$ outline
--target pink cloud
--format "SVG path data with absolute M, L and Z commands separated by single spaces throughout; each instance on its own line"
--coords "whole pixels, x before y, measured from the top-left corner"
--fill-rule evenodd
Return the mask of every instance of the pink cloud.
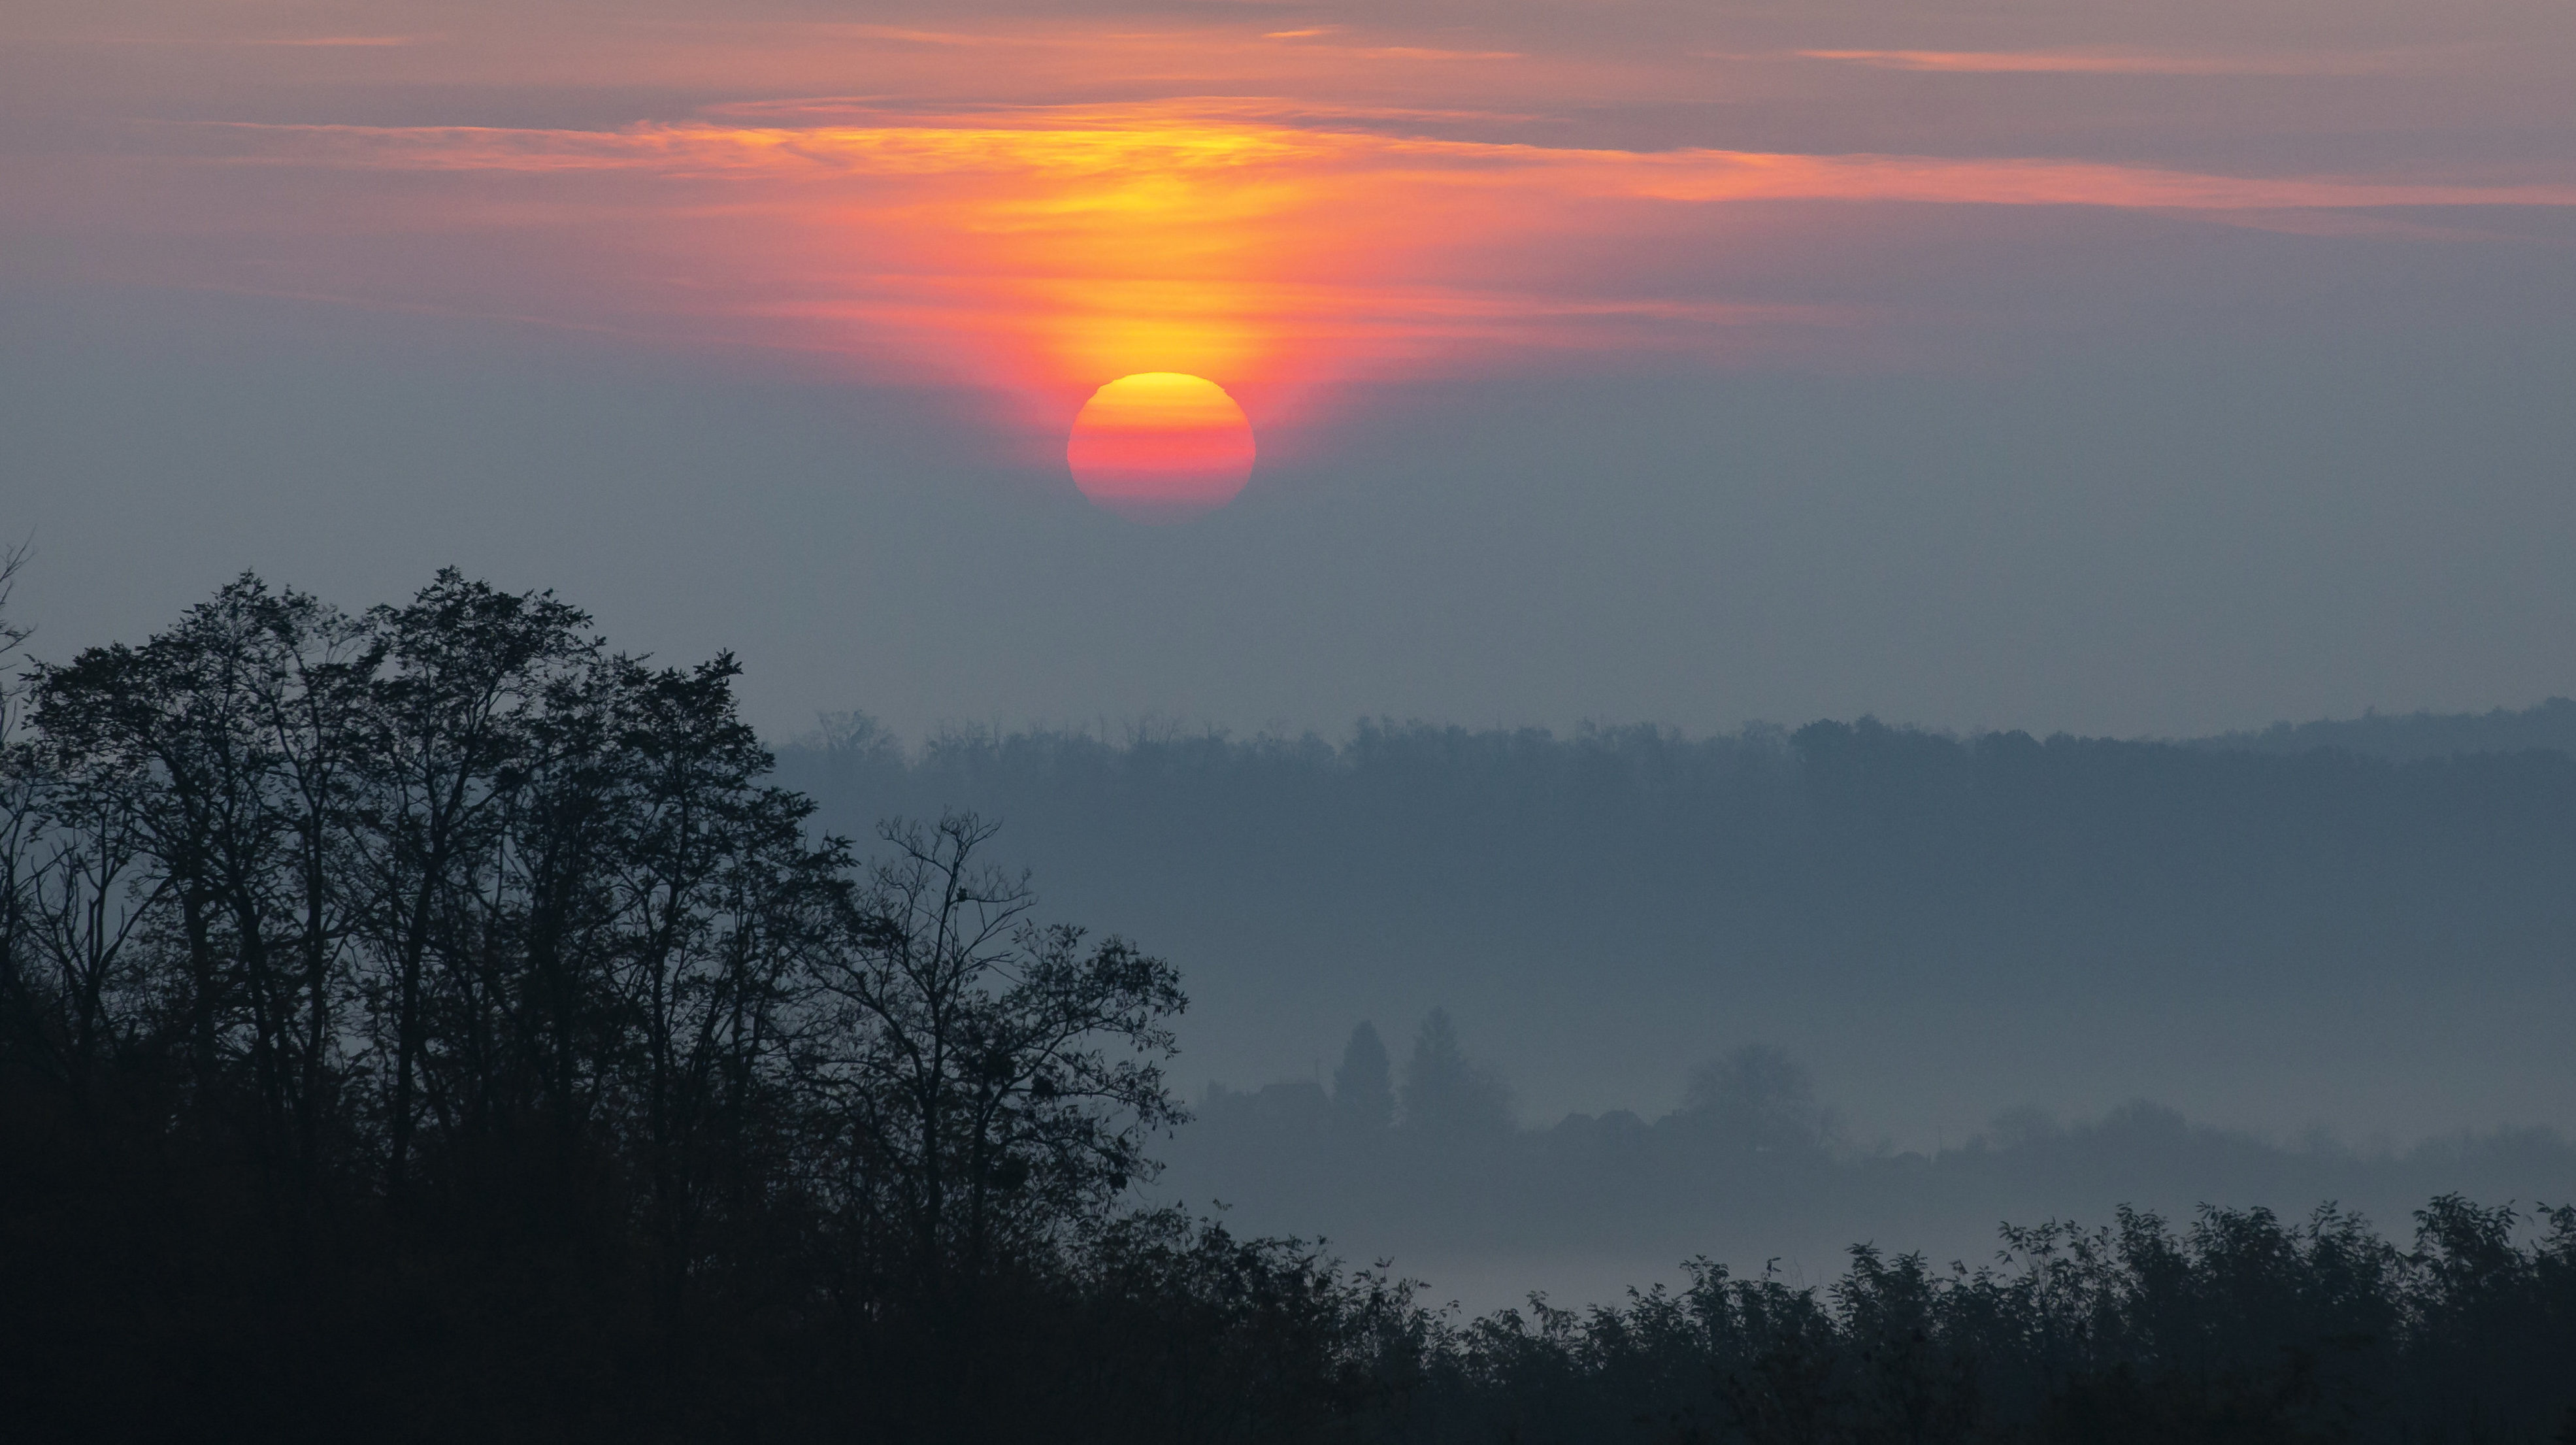
M 2371 75 L 2402 68 L 2412 57 L 2402 53 L 2189 53 L 2095 49 L 1988 51 L 1811 49 L 1795 51 L 1800 58 L 1836 62 L 1873 69 L 1946 73 L 2009 74 L 2013 73 L 2196 76 Z

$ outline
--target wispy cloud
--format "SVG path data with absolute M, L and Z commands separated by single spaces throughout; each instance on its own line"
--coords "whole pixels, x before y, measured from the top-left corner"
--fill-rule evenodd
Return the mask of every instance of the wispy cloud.
M 794 97 L 710 104 L 697 112 L 708 120 L 747 121 L 777 125 L 971 129 L 1117 129 L 1178 123 L 1255 123 L 1327 130 L 1345 126 L 1373 128 L 1388 124 L 1519 123 L 1539 118 L 1539 112 L 1363 104 L 1281 97 L 1220 95 L 1179 97 L 1149 102 L 1099 105 L 983 104 L 932 107 L 890 96 Z
M 1924 72 L 2212 76 L 2355 75 L 2384 73 L 2399 68 L 2407 57 L 2397 53 L 2211 54 L 2078 48 L 2072 49 L 2005 51 L 1867 50 L 1798 50 L 1798 57 L 1877 69 Z
M 873 41 L 944 47 L 974 47 L 1014 43 L 1014 36 L 952 31 L 938 31 L 860 23 L 833 22 L 800 28 L 835 36 Z
M 1525 53 L 1516 51 L 1474 51 L 1402 46 L 1360 48 L 1356 53 L 1370 58 L 1445 61 L 1492 61 L 1525 59 Z
M 1021 384 L 1033 395 L 1072 379 L 1178 369 L 1203 375 L 1311 379 L 1355 368 L 1491 353 L 1496 346 L 1727 351 L 1748 336 L 1853 323 L 1834 309 L 1754 304 L 1711 290 L 1712 278 L 1611 262 L 1569 266 L 1569 256 L 1618 257 L 1646 238 L 1706 223 L 1715 256 L 1729 206 L 1779 202 L 2098 208 L 2204 216 L 2231 224 L 2297 230 L 2297 214 L 2366 214 L 2381 207 L 2576 207 L 2576 180 L 2426 181 L 2337 176 L 2245 176 L 2044 158 L 1836 155 L 1697 149 L 1649 152 L 1478 142 L 1356 128 L 1348 120 L 1290 124 L 1259 116 L 1253 102 L 1007 108 L 932 119 L 869 114 L 813 124 L 812 107 L 866 102 L 753 102 L 728 121 L 647 124 L 614 130 L 227 124 L 189 128 L 215 165 L 446 175 L 435 203 L 411 185 L 384 191 L 329 181 L 316 186 L 396 209 L 363 217 L 372 235 L 433 228 L 443 238 L 482 226 L 554 258 L 547 282 L 496 275 L 494 296 L 449 294 L 444 304 L 598 320 L 646 313 L 729 343 L 870 356 Z M 2308 230 L 2386 234 L 2385 228 L 2320 224 Z
M 337 35 L 333 36 L 285 37 L 242 42 L 248 44 L 303 48 L 376 48 L 409 46 L 421 43 L 426 37 L 414 35 Z
M 123 35 L 77 36 L 71 43 L 84 45 L 158 47 L 369 49 L 410 47 L 435 40 L 441 37 L 415 34 L 365 34 L 302 36 Z
M 233 160 L 385 169 L 489 171 L 600 169 L 783 179 L 1009 171 L 1090 175 L 1149 164 L 1188 171 L 1330 164 L 1337 175 L 1398 175 L 1407 184 L 1553 181 L 1564 192 L 1697 202 L 1826 199 L 2007 206 L 2064 205 L 2167 210 L 2276 210 L 2418 206 L 2576 206 L 2576 181 L 2386 181 L 2336 176 L 2244 176 L 2070 160 L 1760 152 L 1700 148 L 1646 152 L 1398 136 L 1263 122 L 1270 102 L 1212 101 L 1085 107 L 1026 107 L 894 120 L 879 111 L 876 124 L 749 127 L 706 123 L 642 124 L 615 131 L 210 123 L 191 128 L 240 138 Z M 772 107 L 839 105 L 843 102 L 755 102 L 725 109 L 748 118 Z M 1358 109 L 1352 115 L 1439 115 L 1443 112 Z M 1153 181 L 1154 173 L 1137 169 L 1127 179 Z

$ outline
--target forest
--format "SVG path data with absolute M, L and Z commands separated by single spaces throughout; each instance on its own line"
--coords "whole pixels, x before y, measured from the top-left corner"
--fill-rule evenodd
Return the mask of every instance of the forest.
M 2165 742 L 1990 731 L 1956 736 L 1862 719 L 1691 736 L 1643 725 L 1547 733 L 1366 719 L 1341 739 L 1186 728 L 958 728 L 899 746 L 863 718 L 843 716 L 778 750 L 779 775 L 842 832 L 957 805 L 996 819 L 1059 904 L 1190 960 L 1189 1090 L 1325 1081 L 1357 1021 L 1374 1019 L 1394 1048 L 1436 1007 L 1514 1091 L 1524 1123 L 1546 1128 L 1570 1114 L 1660 1116 L 1679 1103 L 1692 1071 L 1745 1044 L 1785 1050 L 1811 1072 L 1860 1145 L 1931 1152 L 2025 1109 L 2080 1121 L 2144 1098 L 2215 1126 L 2294 1138 L 2318 1125 L 2352 1143 L 2548 1125 L 2576 1117 L 2576 1076 L 2564 1067 L 2563 1021 L 2576 1013 L 2566 949 L 2576 924 L 2576 703 L 2485 717 L 2388 718 Z
M 1168 944 L 1059 920 L 1002 823 L 956 804 L 892 809 L 846 837 L 741 718 L 732 657 L 673 667 L 612 649 L 574 605 L 441 572 L 407 602 L 352 612 L 246 574 L 147 639 L 10 664 L 0 726 L 0 1412 L 19 1439 L 327 1438 L 555 1440 L 1654 1441 L 2576 1440 L 2576 1208 L 2429 1192 L 2396 1238 L 2342 1207 L 2115 1211 L 2090 1226 L 2042 1217 L 2003 1228 L 1990 1262 L 1958 1267 L 1860 1242 L 1823 1284 L 1695 1259 L 1681 1284 L 1586 1308 L 1458 1312 L 1373 1260 L 1345 1264 L 1308 1233 L 1243 1229 L 1155 1194 L 1158 1171 L 1198 1128 L 1172 1073 L 1196 965 Z M 1424 1168 L 1471 1171 L 1478 1148 L 1520 1146 L 1505 1093 L 1436 1014 L 1399 1068 L 1374 1027 L 1349 1035 L 1332 1090 L 1303 1099 L 1312 1166 L 1401 1137 Z M 1789 1179 L 1829 1141 L 1809 1085 L 1785 1054 L 1738 1048 L 1693 1075 L 1668 1119 L 1588 1118 L 1561 1146 L 1612 1151 L 1658 1131 Z M 1765 743 L 1727 744 L 1756 804 Z M 849 730 L 832 742 L 847 766 L 891 766 Z M 1207 1090 L 1210 1121 L 1256 1107 Z M 1863 732 L 1802 734 L 1819 757 Z

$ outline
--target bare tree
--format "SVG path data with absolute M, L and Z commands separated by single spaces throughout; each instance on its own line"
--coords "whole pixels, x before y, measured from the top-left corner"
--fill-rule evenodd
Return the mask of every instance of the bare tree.
M 368 618 L 385 646 L 384 670 L 374 683 L 367 797 L 357 831 L 365 932 L 375 956 L 387 1134 L 388 1185 L 399 1192 L 407 1175 L 416 1128 L 434 946 L 444 941 L 451 977 L 461 985 L 464 1045 L 487 1092 L 494 1070 L 489 1032 L 475 1027 L 489 1016 L 475 929 L 462 921 L 487 911 L 506 823 L 537 744 L 531 725 L 568 675 L 595 657 L 598 643 L 582 634 L 590 618 L 548 593 L 508 594 L 450 569 L 444 569 L 404 607 L 379 607 Z
M 349 991 L 346 962 L 364 894 L 349 886 L 348 839 L 366 800 L 371 688 L 386 651 L 371 625 L 291 589 L 267 602 L 261 611 L 267 635 L 250 685 L 276 771 L 269 793 L 284 854 L 274 892 L 284 912 L 283 949 L 274 986 L 281 997 L 282 1066 L 293 1069 L 290 1102 L 297 1159 L 309 1169 L 319 1157 L 319 1135 L 326 1117 L 337 1111 L 343 1048 L 338 1006 Z
M 0 1004 L 18 1013 L 34 1002 L 27 992 L 32 983 L 28 953 L 31 934 L 28 891 L 32 872 L 38 779 L 31 746 L 21 735 L 23 686 L 16 672 L 19 650 L 32 631 L 12 619 L 7 608 L 16 579 L 29 555 L 23 544 L 0 550 Z M 19 1018 L 22 1028 L 33 1019 Z
M 333 1018 L 350 900 L 333 855 L 358 784 L 359 720 L 377 652 L 362 625 L 304 593 L 275 592 L 247 573 L 139 647 L 100 647 L 37 673 L 36 723 L 46 736 L 45 768 L 62 815 L 106 826 L 151 860 L 176 911 L 194 1070 L 201 1088 L 231 1059 L 247 1060 L 255 1083 L 260 1138 L 309 1164 L 337 1087 L 339 1035 Z M 95 891 L 101 858 L 91 858 L 85 888 Z
M 23 1033 L 75 1099 L 87 1096 L 98 1066 L 141 1025 L 144 1011 L 129 1004 L 129 996 L 144 987 L 136 948 L 167 889 L 166 879 L 154 874 L 131 788 L 39 788 L 29 809 L 32 860 L 23 887 L 23 952 L 9 993 Z
M 1187 1118 L 1165 1087 L 1161 1065 L 1176 1049 L 1167 1021 L 1186 1007 L 1176 968 L 1114 937 L 1086 949 L 1079 928 L 1034 925 L 1029 885 L 978 860 L 997 827 L 970 814 L 950 814 L 930 828 L 895 821 L 880 830 L 893 855 L 870 869 L 844 947 L 823 958 L 813 980 L 826 1010 L 814 1057 L 825 1099 L 844 1142 L 848 1184 L 861 1224 L 901 1235 L 934 1295 L 955 1275 L 981 1272 L 1003 1248 L 1043 1247 L 1102 1214 L 1131 1181 L 1150 1174 L 1145 1138 Z
M 158 897 L 130 786 L 108 789 L 65 787 L 59 757 L 49 757 L 26 725 L 26 679 L 14 670 L 31 629 L 8 619 L 8 597 L 29 552 L 23 545 L 0 552 L 0 1008 L 25 1051 L 76 1098 L 85 1095 L 113 1036 L 129 1033 L 141 1022 L 138 1010 L 121 1006 L 120 989 L 135 982 L 131 947 Z
M 32 629 L 11 619 L 7 608 L 18 575 L 30 555 L 29 548 L 23 543 L 0 550 L 0 665 L 12 662 L 17 649 L 32 635 Z M 7 688 L 7 695 L 15 696 L 14 683 L 0 685 Z
M 612 987 L 635 1037 L 625 1065 L 627 1122 L 647 1166 L 653 1227 L 665 1261 L 664 1304 L 675 1307 L 710 1194 L 738 1172 L 755 1091 L 775 1076 L 789 1032 L 790 970 L 829 937 L 835 913 L 846 913 L 847 845 L 834 838 L 810 847 L 803 836 L 811 802 L 759 783 L 772 761 L 738 711 L 730 686 L 739 666 L 727 654 L 694 668 L 652 670 L 625 658 L 611 661 L 618 766 L 613 812 L 618 822 L 606 882 Z

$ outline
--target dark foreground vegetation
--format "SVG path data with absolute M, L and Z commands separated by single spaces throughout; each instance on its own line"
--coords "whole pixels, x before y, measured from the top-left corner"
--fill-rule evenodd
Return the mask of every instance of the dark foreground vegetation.
M 2007 1231 L 1995 1266 L 1949 1272 L 1864 1249 L 1825 1291 L 1703 1266 L 1688 1289 L 1575 1315 L 1542 1306 L 1465 1322 L 1296 1241 L 1237 1239 L 1216 1223 L 1131 1205 L 1157 1136 L 1184 1120 L 1160 1073 L 1183 996 L 1170 963 L 1036 918 L 1026 883 L 986 864 L 991 828 L 966 815 L 885 827 L 870 851 L 813 832 L 805 799 L 764 783 L 770 760 L 734 712 L 729 661 L 665 669 L 607 651 L 565 605 L 441 575 L 410 604 L 354 616 L 246 577 L 154 638 L 31 669 L 9 694 L 0 800 L 0 1425 L 12 1439 L 769 1440 L 2576 1440 L 2576 1210 L 2529 1215 L 2436 1199 L 2403 1249 L 2332 1209 L 2295 1226 L 2258 1211 Z

